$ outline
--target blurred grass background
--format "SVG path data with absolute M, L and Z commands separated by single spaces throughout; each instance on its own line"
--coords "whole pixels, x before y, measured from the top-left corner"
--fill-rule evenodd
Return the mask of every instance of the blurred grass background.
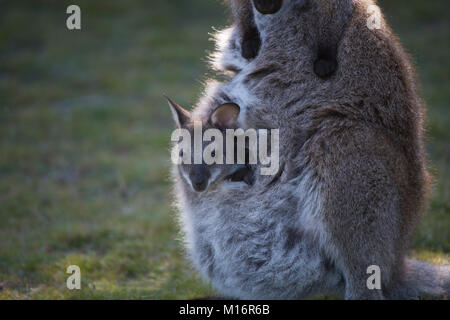
M 173 125 L 167 105 L 161 96 L 164 92 L 186 107 L 192 105 L 201 92 L 201 82 L 207 72 L 205 53 L 213 48 L 208 33 L 227 24 L 226 10 L 214 0 L 84 1 L 41 0 L 37 1 L 0 0 L 0 166 L 0 299 L 111 299 L 155 299 L 194 298 L 215 294 L 209 285 L 202 282 L 184 258 L 171 205 L 169 170 L 169 140 Z M 413 254 L 420 258 L 437 263 L 449 262 L 450 256 L 450 73 L 449 67 L 450 49 L 450 2 L 443 0 L 426 1 L 418 0 L 379 1 L 388 19 L 417 64 L 423 87 L 423 94 L 429 108 L 428 143 L 436 184 L 429 210 L 414 239 Z M 82 31 L 68 31 L 65 24 L 67 5 L 77 3 L 82 9 Z M 80 265 L 82 273 L 82 290 L 69 291 L 66 287 L 66 267 L 73 264 Z

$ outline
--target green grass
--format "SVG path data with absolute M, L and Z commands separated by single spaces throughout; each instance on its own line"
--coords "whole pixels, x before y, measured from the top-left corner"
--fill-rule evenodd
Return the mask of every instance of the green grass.
M 208 39 L 213 26 L 225 26 L 226 18 L 219 1 L 206 0 L 100 1 L 75 1 L 82 7 L 82 31 L 68 31 L 65 26 L 67 1 L 0 1 L 2 8 L 0 12 L 0 299 L 152 299 L 193 298 L 215 294 L 209 285 L 201 281 L 185 259 L 178 237 L 178 229 L 171 206 L 168 151 L 172 122 L 168 108 L 161 96 L 164 92 L 186 106 L 193 104 L 201 92 L 201 82 L 207 70 L 204 58 L 213 45 Z M 450 259 L 450 108 L 449 41 L 450 23 L 445 14 L 450 7 L 447 1 L 396 0 L 382 2 L 388 18 L 417 63 L 423 84 L 423 93 L 429 107 L 428 144 L 436 185 L 428 213 L 421 224 L 414 241 L 414 255 L 441 264 Z M 82 273 L 82 290 L 69 291 L 66 287 L 66 267 L 71 264 L 80 265 Z

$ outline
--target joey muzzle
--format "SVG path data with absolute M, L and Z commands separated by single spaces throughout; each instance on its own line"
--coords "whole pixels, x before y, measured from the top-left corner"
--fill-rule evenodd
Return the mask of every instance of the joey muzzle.
M 207 187 L 209 182 L 210 174 L 209 170 L 207 169 L 205 165 L 193 165 L 193 166 L 189 173 L 189 178 L 195 191 L 200 192 L 205 191 Z

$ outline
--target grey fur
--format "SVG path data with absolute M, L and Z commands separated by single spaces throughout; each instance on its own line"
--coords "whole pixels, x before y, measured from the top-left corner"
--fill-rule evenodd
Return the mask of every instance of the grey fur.
M 257 176 L 254 185 L 218 182 L 200 194 L 188 189 L 177 166 L 173 168 L 181 224 L 190 258 L 202 275 L 224 294 L 238 298 L 267 299 L 298 299 L 321 293 L 335 292 L 344 294 L 346 299 L 404 299 L 448 295 L 449 279 L 448 266 L 442 268 L 406 259 L 410 238 L 425 207 L 430 184 L 423 138 L 424 106 L 418 94 L 415 72 L 408 57 L 383 19 L 381 30 L 370 30 L 366 27 L 368 6 L 375 3 L 370 0 L 339 0 L 330 8 L 325 0 L 312 2 L 308 10 L 303 10 L 304 0 L 285 0 L 283 7 L 276 15 L 254 15 L 262 40 L 260 54 L 251 62 L 241 60 L 236 53 L 237 46 L 221 45 L 222 53 L 215 56 L 215 67 L 224 67 L 223 61 L 235 66 L 236 73 L 227 83 L 211 86 L 193 112 L 196 116 L 207 118 L 218 103 L 235 102 L 242 108 L 238 124 L 244 128 L 280 128 L 280 173 L 275 176 Z M 323 24 L 330 12 L 339 21 L 346 21 L 345 33 L 334 36 L 342 38 L 337 49 L 339 68 L 329 80 L 321 80 L 313 72 L 317 42 L 326 28 Z M 374 264 L 381 267 L 382 290 L 370 290 L 366 287 L 367 267 Z M 232 39 L 235 30 L 228 32 Z
M 229 40 L 229 50 L 227 54 L 235 56 L 236 60 L 240 60 L 240 64 L 231 64 L 226 61 L 222 61 L 217 67 L 220 71 L 230 71 L 235 72 L 241 70 L 241 64 L 242 62 L 246 63 L 245 59 L 250 60 L 257 56 L 262 42 L 265 38 L 259 33 L 264 32 L 265 28 L 268 24 L 264 23 L 257 26 L 258 22 L 258 18 L 269 19 L 278 21 L 283 14 L 280 10 L 307 11 L 320 5 L 322 12 L 318 17 L 320 21 L 314 21 L 310 28 L 315 28 L 319 31 L 318 35 L 315 39 L 315 47 L 316 56 L 314 59 L 314 71 L 320 78 L 327 78 L 335 72 L 337 67 L 337 48 L 349 16 L 351 12 L 351 6 L 348 6 L 346 0 L 336 0 L 332 1 L 324 0 L 302 0 L 292 1 L 288 0 L 284 1 L 278 0 L 228 0 L 229 5 L 231 6 L 234 20 L 234 30 L 232 35 Z M 268 10 L 271 14 L 267 14 L 267 11 L 261 11 L 261 8 Z M 336 12 L 340 12 L 338 16 L 333 15 Z M 262 14 L 259 12 L 266 12 L 266 14 Z M 282 26 L 285 25 L 281 19 Z

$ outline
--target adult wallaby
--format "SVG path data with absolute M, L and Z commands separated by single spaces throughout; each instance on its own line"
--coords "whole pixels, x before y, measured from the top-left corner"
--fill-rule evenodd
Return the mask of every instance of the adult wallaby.
M 425 207 L 429 186 L 423 137 L 424 106 L 418 94 L 414 70 L 402 48 L 382 17 L 379 29 L 370 30 L 367 26 L 368 7 L 375 4 L 369 0 L 305 1 L 301 0 L 285 0 L 279 13 L 275 15 L 255 14 L 255 22 L 263 41 L 258 56 L 248 64 L 225 86 L 232 102 L 239 99 L 240 113 L 238 120 L 240 127 L 280 127 L 280 171 L 274 176 L 257 176 L 254 185 L 220 184 L 202 194 L 191 194 L 178 183 L 176 193 L 181 209 L 181 221 L 191 259 L 204 276 L 225 294 L 240 298 L 304 298 L 316 293 L 342 292 L 347 299 L 405 299 L 448 295 L 450 284 L 450 267 L 439 267 L 406 258 L 409 240 Z M 331 78 L 325 81 L 314 75 L 313 66 L 324 20 L 331 13 L 337 19 L 347 19 L 346 27 L 336 52 L 339 67 Z M 381 290 L 367 288 L 367 267 L 378 265 L 381 271 Z M 200 104 L 198 110 L 208 109 Z
M 228 56 L 221 56 L 223 69 L 235 71 L 241 69 L 246 60 L 254 59 L 258 54 L 261 44 L 261 38 L 260 33 L 255 23 L 254 14 L 254 8 L 258 12 L 265 15 L 278 13 L 282 7 L 283 0 L 228 0 L 232 9 L 235 27 L 233 30 L 233 34 L 228 41 L 228 48 L 219 50 Z M 335 71 L 337 67 L 337 62 L 336 57 L 338 44 L 347 20 L 347 16 L 339 17 L 334 17 L 332 9 L 330 12 L 326 12 L 321 16 L 320 31 L 320 35 L 317 39 L 317 46 L 316 51 L 317 55 L 314 59 L 314 71 L 320 78 L 326 78 L 332 75 Z M 323 2 L 322 7 L 331 9 L 332 5 L 327 4 L 328 0 L 308 0 L 310 1 Z M 306 0 L 299 5 L 306 6 L 310 5 Z
M 430 181 L 426 168 L 426 156 L 423 137 L 424 105 L 418 93 L 416 76 L 409 58 L 381 15 L 378 17 L 381 24 L 372 30 L 368 28 L 368 20 L 375 2 L 371 0 L 306 1 L 292 0 L 283 4 L 292 8 L 283 15 L 255 15 L 255 21 L 265 44 L 254 63 L 256 67 L 242 82 L 264 104 L 245 111 L 247 123 L 272 121 L 269 116 L 274 105 L 279 107 L 277 114 L 294 128 L 301 128 L 305 141 L 299 153 L 308 163 L 321 194 L 321 213 L 318 222 L 323 246 L 345 278 L 347 298 L 413 298 L 425 295 L 441 296 L 448 293 L 450 280 L 450 268 L 433 266 L 405 259 L 410 238 L 425 207 Z M 323 15 L 329 16 L 347 20 L 346 28 L 337 50 L 339 67 L 335 75 L 327 81 L 321 81 L 308 72 L 324 22 Z M 383 290 L 368 290 L 364 281 L 367 276 L 366 269 L 371 264 L 381 266 Z M 284 139 L 294 142 L 299 140 L 294 137 Z M 311 4 L 302 7 L 302 2 Z

